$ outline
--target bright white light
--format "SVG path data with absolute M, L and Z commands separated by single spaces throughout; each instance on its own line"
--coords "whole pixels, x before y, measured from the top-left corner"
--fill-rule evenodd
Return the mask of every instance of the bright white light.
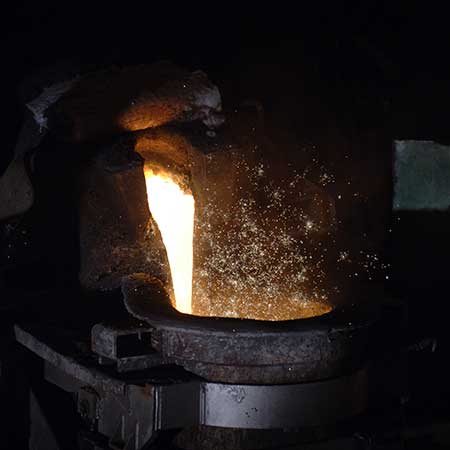
M 150 211 L 159 228 L 166 250 L 170 267 L 175 298 L 176 308 L 180 312 L 192 314 L 192 281 L 193 259 L 193 231 L 195 204 L 193 195 L 182 190 L 179 185 L 170 178 L 162 175 L 156 175 L 148 169 L 145 174 L 148 202 Z

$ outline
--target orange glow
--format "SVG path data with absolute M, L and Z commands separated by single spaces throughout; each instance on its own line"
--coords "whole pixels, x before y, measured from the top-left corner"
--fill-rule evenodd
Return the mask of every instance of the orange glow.
M 267 230 L 259 226 L 251 211 L 239 210 L 235 222 L 238 231 L 228 228 L 226 234 L 221 227 L 211 230 L 207 218 L 199 207 L 197 212 L 204 221 L 197 225 L 201 232 L 196 236 L 207 240 L 212 249 L 205 265 L 193 270 L 193 244 L 195 201 L 189 188 L 183 188 L 184 182 L 179 183 L 177 175 L 159 171 L 147 163 L 144 170 L 149 210 L 159 229 L 166 251 L 171 274 L 173 291 L 173 305 L 180 312 L 199 316 L 243 318 L 270 321 L 281 321 L 313 317 L 328 313 L 333 309 L 324 296 L 309 292 L 302 284 L 308 273 L 302 253 L 298 258 L 290 246 L 291 242 L 284 231 L 277 228 Z M 294 265 L 297 269 L 291 272 L 284 270 Z M 284 273 L 285 281 L 280 281 L 278 273 Z M 228 240 L 222 241 L 218 237 L 226 236 Z M 215 211 L 214 204 L 211 210 Z
M 150 211 L 159 228 L 166 250 L 171 272 L 176 309 L 183 313 L 192 314 L 192 283 L 193 261 L 193 237 L 195 202 L 192 194 L 184 191 L 173 179 L 168 176 L 160 174 L 155 174 L 152 170 L 146 169 L 145 174 L 148 202 Z

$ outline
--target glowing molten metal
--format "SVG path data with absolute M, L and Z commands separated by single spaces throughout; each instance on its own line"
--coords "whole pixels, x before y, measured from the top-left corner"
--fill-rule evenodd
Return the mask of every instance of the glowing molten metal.
M 192 282 L 193 260 L 193 237 L 195 202 L 192 194 L 182 190 L 179 185 L 169 177 L 161 174 L 156 174 L 150 170 L 145 170 L 145 176 L 148 202 L 150 211 L 159 228 L 166 250 L 170 267 L 176 306 L 177 311 L 192 314 Z

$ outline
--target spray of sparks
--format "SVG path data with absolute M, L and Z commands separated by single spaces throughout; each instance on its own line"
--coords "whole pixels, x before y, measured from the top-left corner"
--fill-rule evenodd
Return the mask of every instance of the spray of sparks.
M 308 167 L 301 175 L 293 171 L 291 178 L 275 182 L 269 178 L 263 163 L 251 166 L 243 159 L 236 161 L 237 170 L 244 174 L 245 186 L 234 189 L 231 207 L 224 210 L 221 206 L 220 194 L 215 195 L 214 186 L 206 187 L 206 204 L 201 204 L 196 212 L 193 249 L 193 268 L 181 277 L 192 277 L 192 310 L 193 314 L 205 316 L 248 318 L 262 320 L 287 320 L 317 316 L 329 312 L 333 307 L 329 298 L 330 292 L 338 293 L 340 288 L 328 285 L 330 261 L 349 278 L 360 279 L 366 275 L 370 281 L 373 272 L 387 269 L 376 253 L 361 250 L 358 255 L 352 255 L 349 249 L 339 249 L 339 244 L 333 237 L 334 206 L 328 202 L 323 190 L 335 182 L 335 177 L 322 166 L 315 185 L 307 181 Z M 342 195 L 337 193 L 335 203 L 342 199 Z M 172 273 L 172 278 L 177 279 L 181 275 Z M 361 197 L 357 191 L 352 197 Z
M 311 218 L 304 209 L 298 190 L 302 177 L 297 176 L 280 186 L 265 179 L 265 167 L 261 164 L 251 169 L 244 161 L 237 164 L 247 174 L 251 184 L 251 189 L 236 190 L 240 192 L 226 216 L 218 207 L 213 195 L 211 202 L 205 205 L 199 213 L 196 225 L 196 248 L 202 250 L 202 255 L 197 257 L 194 264 L 193 307 L 194 314 L 210 316 L 249 318 L 263 320 L 285 320 L 310 317 L 324 314 L 332 309 L 321 281 L 325 275 L 322 266 L 322 260 L 309 251 L 305 241 L 322 227 L 320 217 Z

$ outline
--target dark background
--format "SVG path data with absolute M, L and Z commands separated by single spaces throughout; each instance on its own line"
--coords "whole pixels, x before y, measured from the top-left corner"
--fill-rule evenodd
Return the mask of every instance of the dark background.
M 34 72 L 57 62 L 68 66 L 148 63 L 162 59 L 168 59 L 192 69 L 203 69 L 222 90 L 225 108 L 231 109 L 234 103 L 246 98 L 262 101 L 270 128 L 283 131 L 304 141 L 317 138 L 332 129 L 340 136 L 377 129 L 390 138 L 423 138 L 448 143 L 450 139 L 449 115 L 450 95 L 450 34 L 446 10 L 437 6 L 438 2 L 318 2 L 291 6 L 260 2 L 253 5 L 216 2 L 201 5 L 192 3 L 123 2 L 85 5 L 78 2 L 9 2 L 2 6 L 0 25 L 1 84 L 3 118 L 0 172 L 4 169 L 11 158 L 23 111 L 18 94 L 20 83 Z M 445 402 L 449 392 L 446 360 L 450 354 L 447 333 L 449 311 L 448 273 L 450 245 L 448 212 L 433 214 L 424 213 L 391 215 L 389 210 L 381 210 L 380 215 L 389 215 L 388 221 L 393 231 L 384 243 L 387 257 L 392 263 L 389 282 L 385 283 L 389 294 L 407 300 L 411 312 L 408 340 L 412 343 L 426 336 L 437 337 L 437 352 L 412 366 L 412 385 L 418 411 L 424 405 L 432 409 Z M 390 173 L 391 147 L 367 147 L 367 159 L 383 161 L 383 173 Z M 329 153 L 322 158 L 333 161 Z
M 446 11 L 435 2 L 306 2 L 300 2 L 297 6 L 219 2 L 202 4 L 191 2 L 176 3 L 152 2 L 90 2 L 54 2 L 9 2 L 1 7 L 1 44 L 4 111 L 8 116 L 7 143 L 2 154 L 2 163 L 11 146 L 20 120 L 20 111 L 15 100 L 17 84 L 33 71 L 59 61 L 98 64 L 112 62 L 125 64 L 150 62 L 160 59 L 169 59 L 182 65 L 205 70 L 214 81 L 249 79 L 252 74 L 252 83 L 241 84 L 246 96 L 256 96 L 264 100 L 266 106 L 277 97 L 297 95 L 290 82 L 294 78 L 298 90 L 307 90 L 314 99 L 315 106 L 312 114 L 344 116 L 363 123 L 373 121 L 376 113 L 395 115 L 397 129 L 401 122 L 414 122 L 425 134 L 445 120 L 428 110 L 445 109 L 449 96 L 446 84 L 450 70 L 448 56 L 449 38 Z M 268 68 L 278 76 L 275 80 L 266 74 Z M 413 133 L 404 123 L 402 133 Z

